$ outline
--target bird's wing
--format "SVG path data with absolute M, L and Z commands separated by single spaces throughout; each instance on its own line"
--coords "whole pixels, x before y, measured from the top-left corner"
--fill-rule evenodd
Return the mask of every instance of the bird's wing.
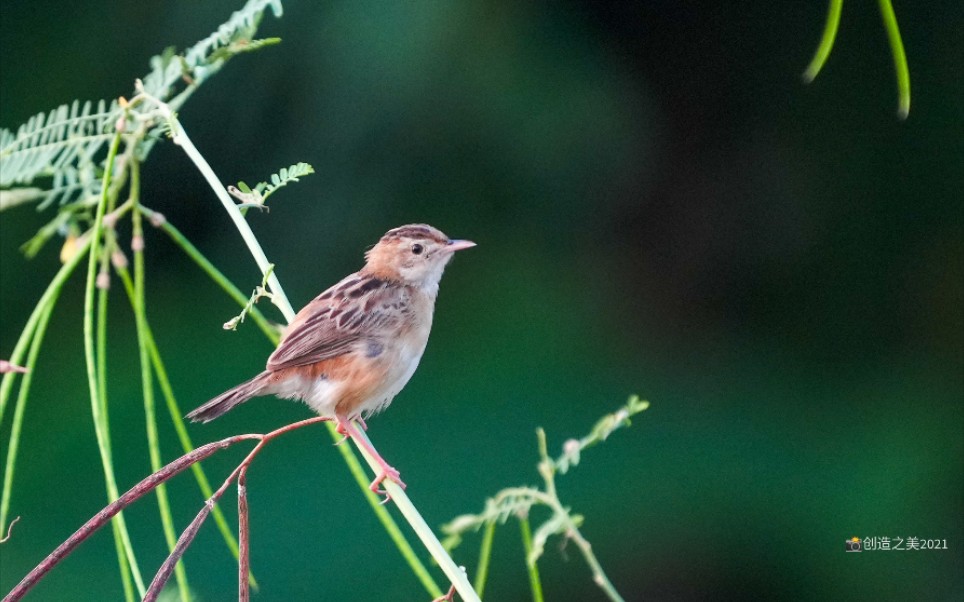
M 399 319 L 399 313 L 383 311 L 393 283 L 365 276 L 354 274 L 322 293 L 301 310 L 294 319 L 278 347 L 268 359 L 267 370 L 274 371 L 285 368 L 308 365 L 348 353 L 353 349 L 356 342 L 364 339 L 374 329 L 381 329 Z

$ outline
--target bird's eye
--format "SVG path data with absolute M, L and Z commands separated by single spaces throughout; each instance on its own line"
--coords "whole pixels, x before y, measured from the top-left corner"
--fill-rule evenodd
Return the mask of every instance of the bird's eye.
M 424 249 L 423 245 L 417 243 L 412 245 L 411 249 L 412 253 L 416 255 L 420 255 L 423 251 Z

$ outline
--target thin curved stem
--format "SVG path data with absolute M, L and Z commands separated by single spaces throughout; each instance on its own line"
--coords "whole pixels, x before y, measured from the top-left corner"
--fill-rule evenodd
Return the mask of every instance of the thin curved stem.
M 814 80 L 824 65 L 832 49 L 837 34 L 842 10 L 843 0 L 830 0 L 827 19 L 821 40 L 813 58 L 803 74 L 803 79 L 805 83 L 809 83 Z
M 179 560 L 195 537 L 201 525 L 217 502 L 231 483 L 243 473 L 257 455 L 271 440 L 288 432 L 316 423 L 330 420 L 324 417 L 315 417 L 290 424 L 263 435 L 247 436 L 258 440 L 258 443 L 239 465 L 233 470 L 223 483 L 205 503 L 201 510 L 185 531 L 181 535 L 175 548 L 162 565 L 152 581 L 142 602 L 154 602 L 157 598 L 168 580 L 173 567 Z
M 164 364 L 153 336 L 149 321 L 145 318 L 144 329 L 145 341 L 155 375 L 163 395 L 177 435 L 184 453 L 190 453 L 194 448 L 183 419 L 183 414 L 177 402 Z M 216 505 L 212 511 L 216 524 L 233 558 L 238 559 L 238 543 L 220 507 Z M 191 468 L 203 496 L 208 499 L 213 493 L 213 489 L 200 464 L 193 464 Z M 114 266 L 123 283 L 132 306 L 134 302 L 134 287 L 132 278 L 127 269 L 121 266 Z M 253 573 L 250 577 L 252 587 L 259 588 Z
M 117 133 L 111 143 L 106 161 L 101 197 L 97 207 L 95 221 L 90 233 L 91 238 L 85 295 L 83 328 L 87 375 L 95 433 L 103 467 L 109 501 L 117 500 L 118 492 L 111 458 L 109 430 L 101 399 L 97 359 L 95 354 L 94 309 L 95 286 L 100 248 L 100 240 L 103 230 L 103 221 L 110 191 L 110 182 L 122 134 Z M 123 515 L 119 514 L 114 520 L 115 540 L 125 553 L 119 556 L 122 573 L 126 570 L 124 566 L 127 562 L 140 592 L 146 591 L 135 558 Z
M 248 298 L 219 270 L 174 226 L 160 214 L 141 205 L 139 210 L 160 229 L 164 232 L 217 284 L 233 299 L 244 308 L 248 302 Z M 277 345 L 279 338 L 278 331 L 269 324 L 265 317 L 257 307 L 252 307 L 248 313 L 260 329 L 273 344 Z
M 896 74 L 898 90 L 898 115 L 900 119 L 906 119 L 909 114 L 911 99 L 910 74 L 905 51 L 891 0 L 878 0 L 881 15 L 887 32 Z
M 9 511 L 13 480 L 18 452 L 20 435 L 25 409 L 37 359 L 51 314 L 55 305 L 53 301 L 45 305 L 37 323 L 34 337 L 28 354 L 26 367 L 27 371 L 23 377 L 14 411 L 3 480 L 3 491 L 0 500 L 0 525 L 4 524 Z M 4 533 L 5 529 L 0 528 L 0 533 Z
M 58 271 L 39 300 L 31 314 L 9 358 L 10 363 L 19 364 L 22 360 L 30 343 L 41 315 L 49 305 L 56 303 L 64 284 L 85 256 L 92 240 L 88 237 L 79 241 L 74 253 Z M 2 420 L 11 389 L 17 376 L 15 372 L 5 373 L 0 384 L 0 425 Z M 0 519 L 0 531 L 6 525 Z
M 144 238 L 141 213 L 137 209 L 140 198 L 140 164 L 135 157 L 131 163 L 130 199 L 134 209 L 132 216 L 132 247 L 134 263 L 134 294 L 132 302 L 135 317 L 145 416 L 146 432 L 151 469 L 155 472 L 161 469 L 162 463 L 159 439 L 154 391 L 154 380 L 147 340 L 146 298 L 145 291 Z M 155 489 L 164 537 L 171 552 L 174 548 L 177 540 L 170 504 L 165 485 L 161 484 Z M 192 599 L 187 579 L 187 575 L 183 562 L 179 562 L 174 569 L 179 593 L 182 601 L 188 602 Z
M 43 577 L 85 540 L 119 514 L 123 509 L 152 491 L 155 487 L 173 477 L 192 465 L 236 443 L 246 440 L 256 439 L 263 436 L 248 434 L 235 436 L 201 446 L 170 463 L 141 481 L 96 514 L 53 551 L 29 573 L 3 598 L 3 602 L 16 602 L 23 598 Z
M 61 268 L 53 278 L 31 314 L 9 360 L 15 364 L 20 362 L 28 345 L 37 345 L 37 352 L 39 355 L 40 343 L 44 336 L 44 329 L 37 329 L 39 323 L 47 319 L 43 317 L 52 312 L 59 298 L 63 285 L 86 255 L 90 245 L 90 237 L 79 244 L 75 252 Z M 0 494 L 0 533 L 6 531 L 13 478 L 19 446 L 19 433 L 28 397 L 23 388 L 29 387 L 25 376 L 16 402 L 6 464 L 2 494 Z M 0 421 L 17 372 L 9 372 L 4 375 L 0 389 Z M 28 360 L 28 369 L 32 369 L 34 365 Z

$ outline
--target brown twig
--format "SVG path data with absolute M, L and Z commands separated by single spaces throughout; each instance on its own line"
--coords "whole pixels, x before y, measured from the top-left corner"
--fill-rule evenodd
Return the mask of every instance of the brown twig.
M 206 502 L 195 518 L 182 533 L 177 542 L 174 549 L 161 566 L 148 588 L 142 602 L 155 602 L 159 596 L 170 576 L 176 564 L 192 542 L 200 527 L 230 483 L 230 477 Z
M 170 463 L 137 484 L 95 515 L 52 552 L 39 564 L 4 598 L 2 602 L 14 602 L 19 600 L 44 576 L 65 557 L 92 534 L 107 523 L 110 519 L 129 505 L 151 491 L 159 485 L 196 463 L 233 444 L 245 440 L 261 437 L 263 435 L 239 435 L 204 445 Z
M 250 598 L 249 583 L 250 550 L 249 533 L 249 511 L 246 490 L 246 470 L 242 470 L 238 477 L 238 504 L 239 526 L 239 574 L 238 596 L 239 602 L 248 602 Z
M 158 486 L 194 464 L 236 443 L 247 440 L 258 440 L 257 444 L 241 463 L 229 476 L 222 485 L 208 500 L 195 518 L 182 534 L 175 547 L 154 578 L 144 600 L 155 600 L 169 577 L 175 565 L 191 542 L 215 504 L 233 480 L 239 476 L 268 442 L 283 434 L 308 425 L 327 420 L 321 416 L 286 425 L 267 434 L 247 434 L 234 436 L 201 446 L 166 465 L 137 484 L 95 515 L 52 552 L 26 576 L 3 598 L 2 602 L 18 602 L 42 578 L 81 543 L 96 531 L 109 522 L 111 518 Z
M 456 590 L 454 585 L 452 585 L 446 594 L 433 600 L 432 602 L 453 602 L 455 594 L 456 594 Z
M 325 417 L 315 417 L 287 425 L 269 433 L 261 435 L 246 435 L 250 439 L 257 439 L 258 443 L 240 464 L 236 467 L 219 488 L 206 502 L 204 506 L 192 522 L 181 535 L 174 549 L 162 565 L 152 581 L 142 602 L 154 602 L 167 582 L 174 567 L 194 538 L 203 522 L 207 517 L 214 505 L 231 483 L 243 473 L 264 446 L 273 439 L 288 432 L 313 424 L 329 420 Z

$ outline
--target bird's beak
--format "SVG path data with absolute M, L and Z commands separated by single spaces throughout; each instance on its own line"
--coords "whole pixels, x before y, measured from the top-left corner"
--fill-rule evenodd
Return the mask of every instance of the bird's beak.
M 466 240 L 450 240 L 447 245 L 444 249 L 445 252 L 453 253 L 453 252 L 469 248 L 476 246 L 476 243 Z

